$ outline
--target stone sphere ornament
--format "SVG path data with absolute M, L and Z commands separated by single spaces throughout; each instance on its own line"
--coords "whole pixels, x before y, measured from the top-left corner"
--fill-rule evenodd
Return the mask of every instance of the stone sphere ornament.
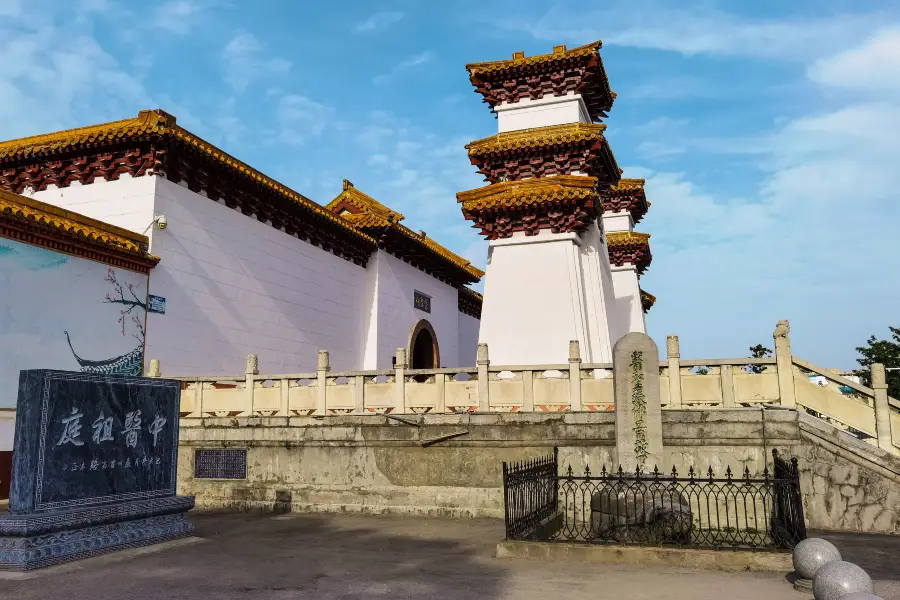
M 865 592 L 853 592 L 842 596 L 841 596 L 839 600 L 883 600 L 882 598 L 871 593 Z
M 868 574 L 861 567 L 849 562 L 840 560 L 827 563 L 818 569 L 813 580 L 813 592 L 815 600 L 839 600 L 849 594 L 859 592 L 870 594 L 874 592 L 872 581 Z
M 800 542 L 794 549 L 792 555 L 793 567 L 798 576 L 811 581 L 820 567 L 831 561 L 840 561 L 842 558 L 837 548 L 829 542 L 820 538 L 808 538 Z

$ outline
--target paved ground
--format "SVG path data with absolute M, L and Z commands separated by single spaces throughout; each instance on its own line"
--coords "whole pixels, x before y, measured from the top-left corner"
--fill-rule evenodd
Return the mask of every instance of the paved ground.
M 390 517 L 299 515 L 205 514 L 194 517 L 201 543 L 177 544 L 158 551 L 98 558 L 50 569 L 28 580 L 0 579 L 0 599 L 84 600 L 251 599 L 374 599 L 429 598 L 445 600 L 532 599 L 720 600 L 803 600 L 804 596 L 793 589 L 782 574 L 730 574 L 673 569 L 499 560 L 492 557 L 496 542 L 503 537 L 502 523 L 494 520 L 442 520 Z M 848 558 L 864 565 L 876 578 L 900 580 L 900 566 L 890 558 L 900 556 L 900 538 L 831 536 Z M 875 590 L 887 600 L 900 600 L 900 583 L 878 582 Z

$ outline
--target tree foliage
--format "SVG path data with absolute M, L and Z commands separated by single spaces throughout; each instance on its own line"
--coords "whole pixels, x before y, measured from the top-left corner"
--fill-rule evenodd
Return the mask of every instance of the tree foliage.
M 894 327 L 889 327 L 892 339 L 879 340 L 873 334 L 867 341 L 865 346 L 855 348 L 861 357 L 856 360 L 862 368 L 854 372 L 867 387 L 872 387 L 870 366 L 874 363 L 882 363 L 886 369 L 886 378 L 888 386 L 888 394 L 895 399 L 900 399 L 900 370 L 889 370 L 900 368 L 900 328 Z
M 758 345 L 749 348 L 752 358 L 763 358 L 770 357 L 773 351 L 761 344 L 756 344 Z M 767 367 L 763 365 L 750 365 L 750 372 L 758 374 L 766 370 Z

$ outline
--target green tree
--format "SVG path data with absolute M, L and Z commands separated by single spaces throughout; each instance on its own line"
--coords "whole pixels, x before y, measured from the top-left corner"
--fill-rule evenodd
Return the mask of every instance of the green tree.
M 765 347 L 761 344 L 756 344 L 758 345 L 749 348 L 752 358 L 763 358 L 770 357 L 773 351 L 770 349 Z M 766 370 L 767 367 L 763 365 L 750 365 L 750 372 L 758 374 Z
M 873 363 L 882 363 L 886 369 L 886 376 L 888 387 L 888 393 L 892 398 L 900 399 L 900 370 L 890 370 L 900 368 L 900 328 L 889 327 L 892 340 L 878 340 L 873 334 L 867 341 L 867 346 L 855 348 L 862 357 L 856 360 L 862 368 L 853 372 L 861 378 L 863 385 L 871 387 L 871 373 L 870 368 Z

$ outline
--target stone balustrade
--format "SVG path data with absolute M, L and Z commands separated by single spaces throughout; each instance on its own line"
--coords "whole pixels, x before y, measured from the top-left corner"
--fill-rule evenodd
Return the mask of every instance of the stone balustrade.
M 260 374 L 256 355 L 249 355 L 245 375 L 175 378 L 182 380 L 182 426 L 200 426 L 204 417 L 319 417 L 330 415 L 503 412 L 613 411 L 614 407 L 613 364 L 582 363 L 578 341 L 570 342 L 567 364 L 527 365 L 495 365 L 490 362 L 488 345 L 480 343 L 475 368 L 408 369 L 405 349 L 398 349 L 394 369 L 370 371 L 331 371 L 328 350 L 319 351 L 316 372 L 288 374 Z M 900 402 L 887 396 L 883 367 L 874 365 L 873 390 L 791 355 L 787 327 L 780 324 L 775 333 L 775 357 L 681 360 L 677 335 L 667 337 L 666 359 L 660 362 L 660 399 L 664 410 L 797 408 L 890 452 L 900 453 Z M 160 376 L 165 366 L 153 361 L 149 376 Z

